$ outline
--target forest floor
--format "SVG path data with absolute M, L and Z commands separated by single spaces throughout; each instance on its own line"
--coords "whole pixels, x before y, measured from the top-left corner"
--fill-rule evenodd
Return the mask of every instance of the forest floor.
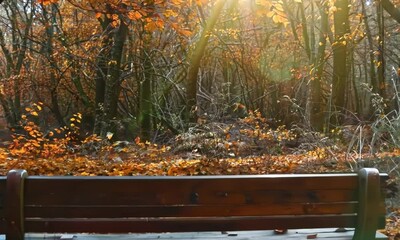
M 400 199 L 397 193 L 400 180 L 400 172 L 398 168 L 400 157 L 400 149 L 390 148 L 384 144 L 372 147 L 368 138 L 367 129 L 355 128 L 348 137 L 344 128 L 329 136 L 302 130 L 300 128 L 288 130 L 282 127 L 274 129 L 268 127 L 264 120 L 256 116 L 249 120 L 242 120 L 232 123 L 212 123 L 195 126 L 186 133 L 170 138 L 162 144 L 158 144 L 142 141 L 138 138 L 131 142 L 125 141 L 109 141 L 112 139 L 101 139 L 95 136 L 91 136 L 78 143 L 73 141 L 69 136 L 62 139 L 43 140 L 40 134 L 30 131 L 25 135 L 14 136 L 14 142 L 4 143 L 0 150 L 0 175 L 5 175 L 10 169 L 25 169 L 31 175 L 114 176 L 153 175 L 224 175 L 288 173 L 354 172 L 363 167 L 376 167 L 382 172 L 389 173 L 391 178 L 388 189 L 387 202 L 388 211 L 386 229 L 381 231 L 393 239 L 400 239 Z

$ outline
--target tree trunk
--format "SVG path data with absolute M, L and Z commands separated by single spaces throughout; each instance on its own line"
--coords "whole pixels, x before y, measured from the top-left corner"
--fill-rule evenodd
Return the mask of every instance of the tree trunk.
M 93 132 L 96 134 L 100 135 L 102 130 L 105 126 L 104 117 L 104 105 L 106 82 L 106 77 L 108 73 L 108 61 L 110 58 L 110 49 L 112 45 L 112 40 L 110 34 L 106 33 L 103 37 L 100 51 L 97 57 L 96 64 L 95 90 L 95 120 Z M 106 19 L 100 22 L 103 31 L 105 32 L 111 22 L 107 17 Z
M 364 23 L 368 42 L 369 51 L 369 62 L 370 66 L 369 67 L 369 71 L 371 82 L 373 92 L 377 93 L 378 91 L 378 84 L 375 69 L 375 61 L 374 52 L 373 39 L 370 26 L 369 25 L 367 14 L 364 1 L 361 1 L 362 11 Z
M 227 0 L 218 0 L 213 8 L 210 16 L 203 31 L 202 32 L 200 38 L 197 43 L 191 58 L 190 63 L 189 70 L 187 78 L 187 100 L 186 109 L 188 120 L 191 122 L 197 122 L 197 95 L 198 79 L 198 75 L 201 63 L 202 58 L 204 54 L 210 35 L 216 23 L 219 16 L 220 15 Z
M 317 51 L 317 55 L 315 58 L 314 69 L 315 67 L 313 78 L 311 81 L 310 98 L 310 124 L 315 130 L 322 131 L 324 128 L 324 124 L 325 120 L 324 111 L 325 107 L 323 102 L 322 93 L 322 87 L 321 87 L 323 71 L 325 63 L 325 58 L 326 40 L 328 32 L 328 7 L 325 2 L 324 5 L 320 7 L 320 14 L 321 16 L 320 25 L 319 42 Z
M 382 6 L 385 10 L 386 11 L 390 14 L 390 16 L 394 19 L 399 23 L 400 23 L 400 10 L 393 5 L 390 1 L 391 0 L 381 0 L 379 1 Z
M 110 20 L 107 19 L 101 22 L 103 28 L 106 32 L 103 41 L 103 45 L 97 60 L 98 66 L 96 77 L 96 114 L 94 132 L 104 137 L 109 132 L 116 133 L 117 127 L 116 119 L 117 117 L 121 78 L 121 66 L 123 51 L 128 33 L 128 25 L 123 21 L 120 22 L 119 26 L 113 28 L 110 24 Z M 109 27 L 112 30 L 108 31 Z
M 377 10 L 378 33 L 378 53 L 377 66 L 378 92 L 381 97 L 386 100 L 386 93 L 385 74 L 385 61 L 384 57 L 385 37 L 384 20 L 383 7 L 381 1 L 378 1 Z
M 139 113 L 139 119 L 140 135 L 143 140 L 150 140 L 150 137 L 152 129 L 152 85 L 153 69 L 150 56 L 146 49 L 141 51 L 143 51 L 142 57 L 144 60 L 143 64 L 144 70 L 143 78 L 140 84 Z
M 56 21 L 57 7 L 56 5 L 50 5 L 51 10 L 49 13 L 45 7 L 43 10 L 44 24 L 51 23 L 50 27 L 46 27 L 46 35 L 47 39 L 46 44 L 44 47 L 44 54 L 48 60 L 50 68 L 49 67 L 50 73 L 49 72 L 51 85 L 50 93 L 51 99 L 50 108 L 58 122 L 61 126 L 65 126 L 66 124 L 65 122 L 59 106 L 58 95 L 57 89 L 59 84 L 59 80 L 54 72 L 57 72 L 59 68 L 57 65 L 57 61 L 54 58 L 54 52 L 53 45 L 55 26 L 57 25 Z
M 334 13 L 334 18 L 335 40 L 333 44 L 333 69 L 332 92 L 332 102 L 334 110 L 336 113 L 333 117 L 331 121 L 332 124 L 337 125 L 342 123 L 344 119 L 345 109 L 345 95 L 347 76 L 347 42 L 346 35 L 349 34 L 349 4 L 348 0 L 338 0 L 334 3 L 337 10 Z

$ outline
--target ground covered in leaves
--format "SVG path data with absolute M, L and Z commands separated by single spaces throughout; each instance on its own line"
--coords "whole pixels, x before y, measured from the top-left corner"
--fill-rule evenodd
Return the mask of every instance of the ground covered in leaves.
M 400 175 L 397 169 L 400 153 L 400 149 L 390 148 L 382 144 L 381 151 L 371 151 L 372 147 L 376 150 L 378 146 L 371 146 L 367 137 L 354 140 L 359 134 L 346 133 L 346 129 L 340 129 L 328 136 L 294 127 L 290 129 L 283 127 L 272 128 L 268 122 L 257 113 L 252 113 L 249 117 L 229 123 L 212 123 L 193 126 L 186 132 L 172 138 L 162 144 L 156 144 L 137 138 L 133 141 L 113 141 L 111 132 L 107 137 L 88 136 L 82 139 L 78 138 L 80 116 L 76 115 L 71 121 L 71 126 L 44 132 L 34 122 L 27 119 L 23 125 L 23 131 L 14 134 L 13 141 L 6 143 L 0 149 L 0 175 L 5 175 L 10 169 L 26 169 L 30 175 L 113 176 L 162 175 L 174 176 L 181 175 L 210 175 L 296 173 L 345 172 L 353 172 L 362 167 L 376 167 L 382 172 L 391 174 L 392 189 L 397 189 L 397 184 Z M 400 239 L 400 203 L 393 190 L 388 199 L 388 207 L 387 228 L 382 231 L 393 239 Z

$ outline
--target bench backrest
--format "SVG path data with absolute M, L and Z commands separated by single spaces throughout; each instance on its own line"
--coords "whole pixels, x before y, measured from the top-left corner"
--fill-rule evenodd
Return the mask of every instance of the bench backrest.
M 1 210 L 0 232 L 17 235 L 26 232 L 46 232 L 50 233 L 67 232 L 121 233 L 134 232 L 179 232 L 202 231 L 253 230 L 338 227 L 372 228 L 373 233 L 379 228 L 384 228 L 385 205 L 381 186 L 388 175 L 378 173 L 376 169 L 362 169 L 359 174 L 313 174 L 225 176 L 155 177 L 63 177 L 28 176 L 25 171 L 11 171 L 7 177 L 0 178 L 0 190 L 2 194 L 4 206 Z M 362 219 L 369 219 L 365 223 Z

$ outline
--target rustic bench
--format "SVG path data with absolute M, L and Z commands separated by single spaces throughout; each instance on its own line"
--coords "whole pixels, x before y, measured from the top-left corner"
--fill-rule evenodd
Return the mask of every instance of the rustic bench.
M 362 240 L 375 239 L 376 230 L 385 227 L 385 210 L 383 188 L 387 175 L 379 173 L 376 169 L 364 168 L 357 173 L 337 174 L 291 174 L 231 176 L 190 176 L 172 177 L 164 176 L 150 177 L 146 176 L 116 177 L 28 176 L 25 170 L 11 170 L 6 177 L 0 177 L 1 210 L 0 215 L 0 233 L 5 234 L 8 240 L 24 239 L 25 233 L 125 233 L 178 232 L 262 230 L 304 228 L 355 228 L 353 239 Z

